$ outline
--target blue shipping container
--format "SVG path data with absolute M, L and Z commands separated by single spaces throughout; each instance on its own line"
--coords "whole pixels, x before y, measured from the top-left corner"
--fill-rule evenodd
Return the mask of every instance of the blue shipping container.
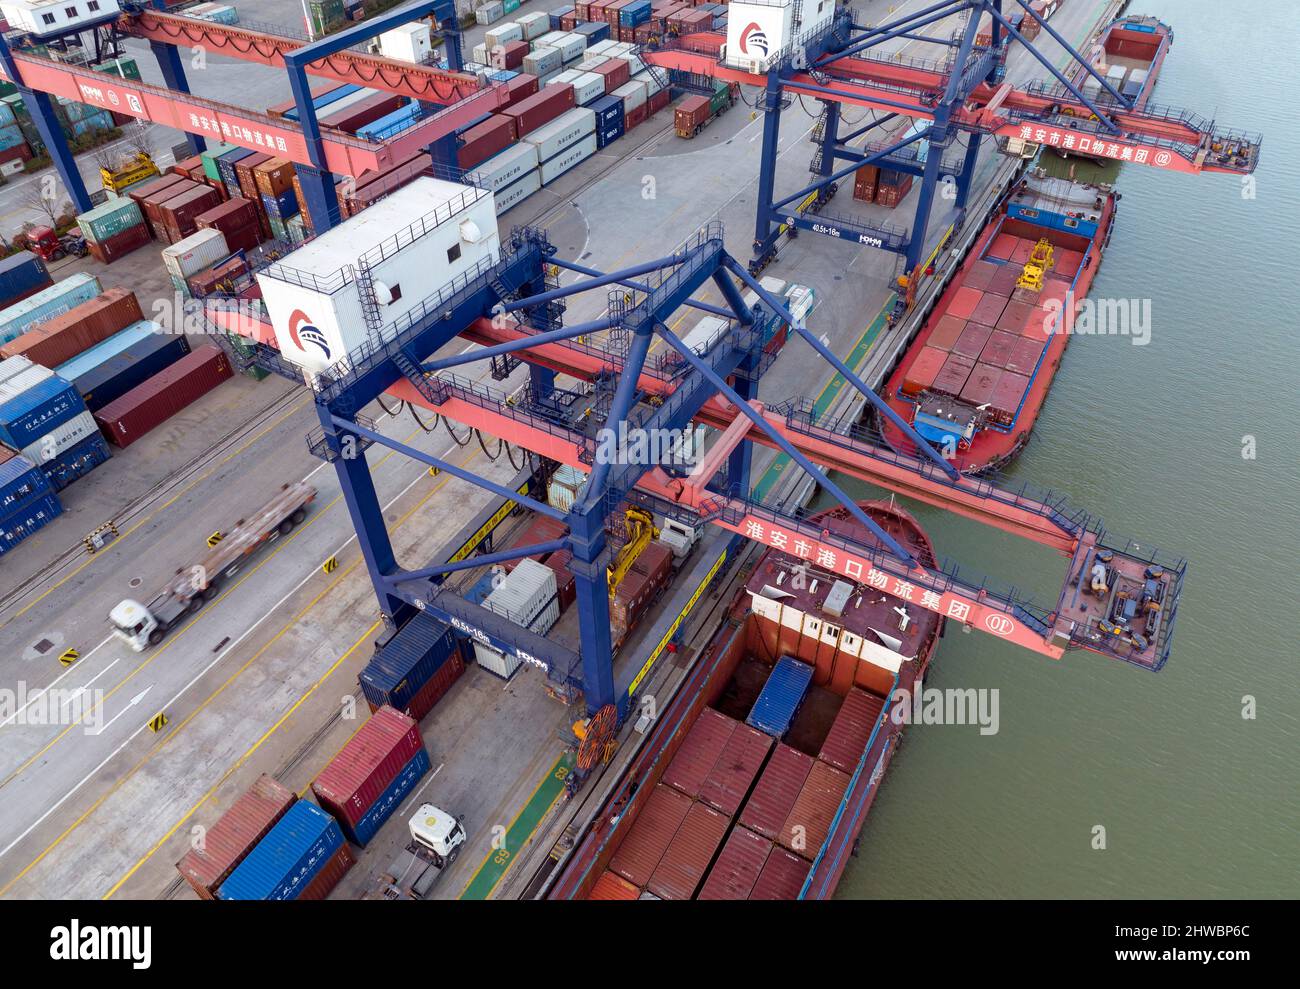
M 101 433 L 96 432 L 75 444 L 51 460 L 45 462 L 40 466 L 55 491 L 61 491 L 98 466 L 106 462 L 112 455 Z
M 323 108 L 336 101 L 359 90 L 360 86 L 353 84 L 344 84 L 338 88 L 314 98 L 312 102 L 318 116 Z M 298 120 L 298 110 L 295 106 L 284 114 L 285 119 Z
M 58 368 L 57 373 L 69 380 L 83 397 L 89 410 L 96 411 L 159 372 L 190 352 L 190 345 L 183 335 L 162 333 L 155 322 L 144 320 L 123 330 Z
M 0 440 L 17 449 L 25 448 L 53 429 L 87 410 L 81 396 L 69 382 L 56 375 L 40 382 L 21 394 L 0 404 Z
M 570 5 L 549 12 L 550 30 L 557 31 L 562 29 L 561 24 L 562 19 L 574 12 L 574 7 Z
M 45 474 L 30 460 L 20 455 L 16 455 L 0 465 L 0 518 L 6 518 L 16 513 L 39 498 L 51 493 L 51 486 Z
M 595 112 L 597 144 L 598 148 L 602 148 L 623 135 L 625 130 L 625 116 L 622 98 L 610 95 L 605 95 L 591 102 L 588 107 Z
M 376 140 L 385 140 L 417 122 L 423 116 L 423 107 L 416 101 L 356 130 L 358 137 Z
M 55 494 L 49 493 L 0 520 L 0 556 L 13 549 L 26 538 L 46 525 L 62 513 L 62 506 Z
M 45 264 L 39 257 L 29 251 L 24 251 L 0 260 L 0 308 L 6 308 L 21 296 L 43 288 L 53 284 Z
M 287 219 L 300 212 L 296 194 L 292 188 L 288 188 L 280 197 L 274 197 L 264 193 L 261 197 L 265 209 L 269 216 L 281 219 Z
M 635 0 L 619 9 L 619 22 L 621 27 L 633 28 L 647 22 L 651 15 L 651 0 Z
M 800 705 L 810 685 L 814 667 L 786 655 L 776 663 L 746 720 L 747 724 L 779 739 L 788 732 Z
M 227 900 L 290 900 L 296 898 L 344 842 L 343 834 L 334 818 L 308 800 L 299 800 L 293 804 L 281 819 L 254 848 L 218 889 L 217 898 Z
M 415 696 L 441 668 L 456 649 L 455 638 L 449 626 L 435 619 L 426 612 L 419 612 L 377 651 L 358 677 L 365 698 L 377 707 L 387 705 L 403 712 Z
M 587 37 L 587 47 L 608 39 L 610 34 L 610 25 L 605 22 L 584 22 L 575 26 L 573 33 Z
M 383 824 L 394 812 L 419 781 L 430 769 L 429 753 L 422 748 L 404 767 L 357 824 L 354 831 L 346 822 L 340 822 L 343 831 L 353 843 L 364 847 L 375 835 Z

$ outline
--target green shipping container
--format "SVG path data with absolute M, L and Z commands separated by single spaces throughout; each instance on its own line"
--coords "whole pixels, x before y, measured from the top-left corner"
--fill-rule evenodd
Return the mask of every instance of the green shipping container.
M 111 199 L 99 206 L 77 217 L 78 225 L 87 241 L 99 244 L 113 236 L 141 225 L 144 221 L 138 205 L 131 198 L 123 198 Z
M 250 357 L 254 352 L 253 347 L 242 337 L 237 334 L 227 332 L 225 335 L 230 342 L 231 346 L 235 353 L 243 357 Z M 255 364 L 244 369 L 242 373 L 255 380 L 260 381 L 266 378 L 269 372 Z
M 346 20 L 345 5 L 344 0 L 311 0 L 308 6 L 311 33 L 314 37 L 319 38 Z
M 221 182 L 222 178 L 216 159 L 222 155 L 238 149 L 237 145 L 226 143 L 221 143 L 203 152 L 201 156 L 205 175 L 214 181 Z
M 715 116 L 726 108 L 729 104 L 729 85 L 724 81 L 715 82 L 715 88 L 711 99 L 710 112 L 710 116 Z
M 518 10 L 521 4 L 521 0 L 504 0 L 503 5 L 503 13 L 508 14 Z
M 109 74 L 136 81 L 141 81 L 141 75 L 135 59 L 130 57 L 122 57 L 105 61 L 92 66 L 93 71 Z

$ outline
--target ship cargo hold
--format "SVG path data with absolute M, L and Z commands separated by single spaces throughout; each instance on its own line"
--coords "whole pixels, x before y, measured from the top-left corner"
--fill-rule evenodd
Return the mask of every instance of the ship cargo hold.
M 1092 63 L 1093 69 L 1134 108 L 1140 109 L 1146 106 L 1153 92 L 1160 72 L 1173 41 L 1173 32 L 1170 26 L 1151 16 L 1129 16 L 1114 21 L 1101 32 L 1094 49 L 1097 53 Z M 1115 104 L 1115 100 L 1095 77 L 1079 65 L 1073 80 L 1089 100 L 1102 104 Z
M 1075 307 L 1086 299 L 1112 233 L 1118 196 L 1107 186 L 1087 185 L 1031 174 L 1013 187 L 997 208 L 888 379 L 884 396 L 892 408 L 961 472 L 976 474 L 1007 465 L 1026 444 L 1071 337 Z M 884 422 L 882 435 L 890 447 L 903 453 L 915 453 L 914 444 L 892 423 Z
M 650 899 L 825 899 L 832 896 L 900 737 L 903 726 L 887 715 L 892 702 L 918 687 L 943 631 L 944 618 L 899 598 L 813 569 L 806 582 L 791 579 L 803 560 L 769 549 L 759 560 L 730 608 L 730 620 L 719 629 L 650 732 L 649 737 L 561 864 L 548 889 L 549 898 Z M 863 502 L 862 509 L 927 566 L 935 565 L 932 545 L 914 518 L 890 502 Z M 875 539 L 841 507 L 812 517 L 830 531 L 868 542 Z

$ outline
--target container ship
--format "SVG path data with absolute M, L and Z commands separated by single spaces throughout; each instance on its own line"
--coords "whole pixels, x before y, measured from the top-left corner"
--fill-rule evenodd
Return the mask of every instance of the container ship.
M 659 716 L 645 745 L 586 829 L 547 895 L 556 899 L 826 899 L 832 897 L 900 737 L 903 726 L 890 715 L 898 693 L 918 689 L 943 630 L 943 618 L 876 589 L 847 582 L 780 551 L 768 550 L 760 559 L 717 632 L 669 705 Z M 935 562 L 930 539 L 912 517 L 889 501 L 868 501 L 860 507 L 923 562 Z M 867 542 L 874 538 L 841 506 L 814 516 L 827 529 Z
M 1070 339 L 1067 322 L 1077 304 L 1087 296 L 1111 236 L 1119 197 L 1110 186 L 1079 183 L 1035 173 L 1022 178 L 993 212 L 966 259 L 890 377 L 885 395 L 891 406 L 960 471 L 975 475 L 1007 465 L 1026 444 Z M 897 452 L 915 453 L 915 445 L 893 423 L 883 422 L 884 441 Z
M 1103 29 L 1092 51 L 1092 66 L 1118 92 L 1127 99 L 1132 99 L 1134 108 L 1139 109 L 1145 107 L 1155 87 L 1160 70 L 1173 41 L 1173 29 L 1153 16 L 1119 18 Z M 1113 103 L 1113 99 L 1102 87 L 1099 81 L 1080 66 L 1073 80 L 1088 99 Z

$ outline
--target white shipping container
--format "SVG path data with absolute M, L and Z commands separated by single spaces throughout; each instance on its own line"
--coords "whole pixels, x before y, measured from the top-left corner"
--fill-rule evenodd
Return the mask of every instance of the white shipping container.
M 98 434 L 99 430 L 92 413 L 85 411 L 49 431 L 21 451 L 22 455 L 38 464 L 50 461 L 83 440 L 92 435 Z
M 563 60 L 559 49 L 551 46 L 535 45 L 529 54 L 525 55 L 522 64 L 524 72 L 540 76 L 562 70 L 563 66 Z
M 648 68 L 646 68 L 641 71 L 632 73 L 633 78 L 637 81 L 642 82 L 646 87 L 647 97 L 653 96 L 662 90 L 663 86 L 659 74 Z
M 606 56 L 598 54 L 591 54 L 592 50 L 588 49 L 586 53 L 586 57 L 575 66 L 575 70 L 586 72 L 593 71 L 610 59 Z
M 512 570 L 483 601 L 483 607 L 523 627 L 544 636 L 559 619 L 559 605 L 555 572 L 545 565 L 525 557 L 518 561 Z
M 514 653 L 507 656 L 492 648 L 475 641 L 474 645 L 475 657 L 478 665 L 504 679 L 510 679 L 523 663 Z
M 418 21 L 403 25 L 380 35 L 378 39 L 381 53 L 386 57 L 413 63 L 423 62 L 433 52 L 431 25 L 426 21 Z
M 635 43 L 619 42 L 612 42 L 610 49 L 607 50 L 607 54 L 618 57 L 624 57 L 635 53 L 636 47 Z
M 539 170 L 542 184 L 546 185 L 580 162 L 594 154 L 597 148 L 596 134 L 593 132 L 548 161 L 542 163 Z
M 595 112 L 587 108 L 577 107 L 566 112 L 551 122 L 524 136 L 521 140 L 537 147 L 539 161 L 544 164 L 588 135 L 594 136 L 595 126 Z
M 531 41 L 549 32 L 550 19 L 548 14 L 544 12 L 532 12 L 519 17 L 516 22 L 522 30 L 524 39 Z
M 217 229 L 202 229 L 161 251 L 164 267 L 172 276 L 185 280 L 190 276 L 211 267 L 231 254 L 224 235 Z
M 499 46 L 504 46 L 512 42 L 523 40 L 523 30 L 517 22 L 507 22 L 487 31 L 484 36 L 486 45 L 489 49 Z
M 534 168 L 495 194 L 498 215 L 502 214 L 541 188 L 540 171 Z
M 555 79 L 555 77 L 561 74 L 564 70 L 563 66 L 560 66 L 538 76 L 539 88 L 545 86 Z
M 589 56 L 596 55 L 602 55 L 606 57 L 611 57 L 615 54 L 614 49 L 618 48 L 618 42 L 607 39 L 588 46 L 586 51 Z
M 308 380 L 366 343 L 379 344 L 391 334 L 393 324 L 456 278 L 483 262 L 496 259 L 499 248 L 498 230 L 491 192 L 422 175 L 258 273 L 257 278 L 283 357 L 303 368 Z M 362 262 L 368 267 L 379 309 L 380 326 L 368 327 L 356 272 Z
M 576 72 L 573 83 L 576 105 L 585 106 L 604 95 L 605 95 L 605 81 L 603 76 L 593 72 Z
M 706 355 L 718 341 L 725 336 L 729 328 L 729 322 L 721 317 L 705 315 L 696 325 L 682 340 L 685 345 L 696 354 L 700 356 Z
M 489 55 L 487 47 L 485 43 L 478 43 L 472 50 L 472 55 L 473 63 L 484 65 L 488 64 L 489 60 Z M 471 71 L 467 65 L 464 70 Z
M 466 174 L 466 179 L 476 185 L 494 192 L 507 186 L 526 173 L 535 169 L 539 162 L 536 145 L 524 140 L 509 147 L 481 164 L 474 170 Z M 500 209 L 500 196 L 497 201 Z
M 583 58 L 586 48 L 586 37 L 577 33 L 567 32 L 560 32 L 560 39 L 550 42 L 556 47 L 560 48 L 566 63 Z
M 556 30 L 557 31 L 549 31 L 539 36 L 534 42 L 534 49 L 538 46 L 553 47 L 558 47 L 558 40 L 564 37 L 568 32 Z
M 587 480 L 586 474 L 569 465 L 561 465 L 554 472 L 547 488 L 547 500 L 551 506 L 566 512 L 572 508 L 578 493 Z
M 481 25 L 488 25 L 494 23 L 504 15 L 504 9 L 503 4 L 498 0 L 496 2 L 488 3 L 478 8 L 475 12 L 475 20 Z
M 647 98 L 646 93 L 646 88 L 643 82 L 637 80 L 633 80 L 614 90 L 611 95 L 621 98 L 623 101 L 625 113 L 632 111 L 644 104 Z

